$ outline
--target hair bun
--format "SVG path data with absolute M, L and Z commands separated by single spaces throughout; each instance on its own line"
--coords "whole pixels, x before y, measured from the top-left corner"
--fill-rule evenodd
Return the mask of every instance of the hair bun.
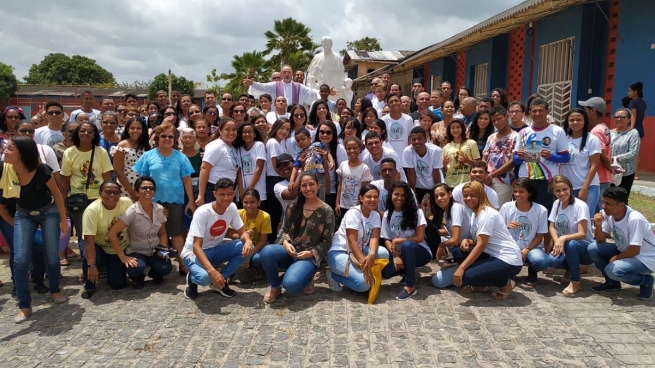
M 641 82 L 636 82 L 634 85 L 636 86 L 638 90 L 642 90 L 643 88 L 643 83 Z

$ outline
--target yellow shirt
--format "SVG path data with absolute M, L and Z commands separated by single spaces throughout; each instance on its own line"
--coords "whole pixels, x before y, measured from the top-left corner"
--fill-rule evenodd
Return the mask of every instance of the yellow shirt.
M 107 235 L 110 228 L 128 208 L 132 205 L 132 201 L 128 198 L 121 196 L 116 206 L 113 210 L 107 210 L 100 199 L 93 201 L 85 210 L 83 216 L 83 236 L 91 235 L 94 236 L 94 243 L 102 247 L 105 253 L 114 255 L 116 253 L 111 246 Z M 119 235 L 119 242 L 121 249 L 125 250 L 129 240 L 126 227 Z
M 462 151 L 470 160 L 475 160 L 480 159 L 480 153 L 477 147 L 477 143 L 473 140 L 467 139 L 468 140 L 458 143 L 449 142 L 443 149 L 443 157 L 450 156 L 450 161 L 447 167 L 445 179 L 446 184 L 452 188 L 460 184 L 470 181 L 469 174 L 470 170 L 470 166 L 466 164 L 457 162 L 457 152 Z
M 267 235 L 272 233 L 272 229 L 271 222 L 269 214 L 264 211 L 259 210 L 256 219 L 253 221 L 248 220 L 245 209 L 239 209 L 238 213 L 244 225 L 244 228 L 246 231 L 251 230 L 250 238 L 255 245 L 260 239 L 261 235 Z
M 81 152 L 74 145 L 64 151 L 61 166 L 60 175 L 70 177 L 70 194 L 85 193 L 85 187 L 87 179 L 87 175 L 91 157 L 91 151 L 85 152 Z M 89 185 L 89 189 L 86 193 L 89 199 L 95 199 L 99 197 L 99 187 L 103 180 L 102 174 L 113 170 L 108 154 L 104 148 L 100 147 L 95 147 L 95 152 L 93 165 Z M 64 192 L 64 196 L 69 195 Z

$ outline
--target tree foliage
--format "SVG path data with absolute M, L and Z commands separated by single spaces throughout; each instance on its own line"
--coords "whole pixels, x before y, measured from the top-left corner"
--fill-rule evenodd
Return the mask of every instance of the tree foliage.
M 374 37 L 372 38 L 367 36 L 360 39 L 354 41 L 350 41 L 346 42 L 346 49 L 341 50 L 341 55 L 345 55 L 346 50 L 371 51 L 382 51 L 382 48 L 378 39 Z
M 16 93 L 18 86 L 18 81 L 13 71 L 14 68 L 11 66 L 0 62 L 0 101 L 5 101 L 10 99 Z
M 31 84 L 81 85 L 115 85 L 115 80 L 113 74 L 97 64 L 95 60 L 79 55 L 74 55 L 70 57 L 62 53 L 52 53 L 45 57 L 41 63 L 32 65 L 27 76 L 25 78 L 26 83 Z
M 292 55 L 299 51 L 304 52 L 308 51 L 310 52 L 316 48 L 310 34 L 312 29 L 290 17 L 280 20 L 274 21 L 274 27 L 272 31 L 270 30 L 264 33 L 267 39 L 266 49 L 263 55 L 271 55 L 271 61 L 277 68 L 284 64 L 288 64 Z
M 249 78 L 259 82 L 267 82 L 271 73 L 272 65 L 271 61 L 266 59 L 264 53 L 259 51 L 254 51 L 250 52 L 244 52 L 241 56 L 235 55 L 231 64 L 234 71 L 231 73 L 222 73 L 218 76 L 215 68 L 207 78 L 208 82 L 213 82 L 217 83 L 221 80 L 227 81 L 227 85 L 223 89 L 233 94 L 238 94 L 245 93 L 247 89 L 243 84 L 243 79 Z
M 195 87 L 194 82 L 183 77 L 179 77 L 172 73 L 171 81 L 172 79 L 172 89 L 179 91 L 181 95 L 185 94 L 194 95 Z M 164 73 L 161 73 L 154 77 L 148 88 L 148 94 L 149 100 L 153 101 L 155 96 L 155 92 L 159 90 L 165 90 L 168 94 L 168 75 Z

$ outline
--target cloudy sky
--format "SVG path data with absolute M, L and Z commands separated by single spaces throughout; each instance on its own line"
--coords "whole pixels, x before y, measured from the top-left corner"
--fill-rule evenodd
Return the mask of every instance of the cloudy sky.
M 521 2 L 520 0 L 407 0 L 332 0 L 328 1 L 276 0 L 205 1 L 199 0 L 143 0 L 81 1 L 12 0 L 3 2 L 0 12 L 0 38 L 2 42 L 0 61 L 13 66 L 17 77 L 23 80 L 32 64 L 39 63 L 49 53 L 61 52 L 70 56 L 78 54 L 94 59 L 103 67 L 113 73 L 117 82 L 147 81 L 171 68 L 175 74 L 182 75 L 195 81 L 205 81 L 208 73 L 214 68 L 219 72 L 229 72 L 233 55 L 248 51 L 264 49 L 266 42 L 263 32 L 273 29 L 273 20 L 291 16 L 309 26 L 315 41 L 326 35 L 333 37 L 335 51 L 344 48 L 346 42 L 367 36 L 378 37 L 384 50 L 417 50 L 445 39 Z

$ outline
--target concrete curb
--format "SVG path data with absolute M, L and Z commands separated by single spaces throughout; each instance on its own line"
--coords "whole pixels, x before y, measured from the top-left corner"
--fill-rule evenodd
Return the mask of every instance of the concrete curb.
M 633 185 L 631 189 L 633 191 L 641 194 L 646 196 L 655 197 L 655 188 L 639 185 Z

